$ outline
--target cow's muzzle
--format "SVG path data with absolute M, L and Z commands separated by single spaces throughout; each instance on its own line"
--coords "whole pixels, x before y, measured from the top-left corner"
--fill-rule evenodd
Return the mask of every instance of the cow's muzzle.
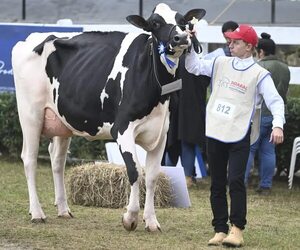
M 174 36 L 173 37 L 169 43 L 168 42 L 167 49 L 170 51 L 174 51 L 175 49 L 176 48 L 185 49 L 189 47 L 191 45 L 191 41 L 189 37 L 186 33 L 179 33 L 181 34 L 177 34 Z

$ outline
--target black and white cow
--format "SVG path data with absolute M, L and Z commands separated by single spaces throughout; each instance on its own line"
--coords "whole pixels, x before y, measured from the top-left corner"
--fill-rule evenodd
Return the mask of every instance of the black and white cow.
M 131 192 L 127 210 L 123 217 L 123 225 L 128 230 L 134 230 L 137 226 L 139 209 L 139 183 L 140 165 L 137 158 L 135 144 L 141 145 L 147 152 L 145 172 L 146 172 L 146 198 L 143 218 L 149 231 L 161 230 L 156 217 L 154 207 L 154 189 L 160 169 L 160 164 L 164 149 L 169 122 L 168 95 L 161 95 L 162 85 L 175 81 L 175 74 L 180 56 L 191 43 L 190 39 L 184 28 L 192 18 L 200 19 L 206 14 L 204 9 L 193 9 L 182 15 L 172 10 L 165 4 L 158 4 L 154 9 L 152 14 L 147 20 L 137 15 L 128 16 L 127 20 L 132 24 L 150 33 L 95 32 L 73 33 L 33 33 L 27 39 L 16 44 L 12 52 L 12 60 L 19 116 L 23 134 L 23 148 L 21 156 L 23 160 L 28 187 L 30 204 L 29 210 L 33 221 L 43 221 L 46 217 L 42 209 L 38 198 L 35 179 L 40 136 L 44 135 L 52 138 L 49 148 L 55 189 L 55 202 L 60 217 L 72 217 L 67 201 L 64 180 L 64 168 L 70 139 L 73 135 L 82 136 L 90 140 L 103 139 L 113 139 L 117 141 L 126 165 L 131 188 Z

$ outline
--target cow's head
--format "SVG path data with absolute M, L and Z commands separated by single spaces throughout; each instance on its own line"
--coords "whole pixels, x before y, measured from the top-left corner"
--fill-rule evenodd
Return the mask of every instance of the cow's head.
M 184 50 L 190 46 L 191 42 L 190 38 L 185 30 L 189 22 L 193 19 L 200 20 L 207 12 L 203 9 L 194 9 L 189 11 L 184 15 L 172 10 L 168 5 L 161 3 L 154 8 L 151 16 L 146 20 L 142 17 L 138 15 L 131 15 L 127 17 L 127 21 L 139 28 L 151 33 L 156 45 L 159 52 L 161 61 L 166 67 L 169 72 L 174 75 L 178 64 L 178 60 Z

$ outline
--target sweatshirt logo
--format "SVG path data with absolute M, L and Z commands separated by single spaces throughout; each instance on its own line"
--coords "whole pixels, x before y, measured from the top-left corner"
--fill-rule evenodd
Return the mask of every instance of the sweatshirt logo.
M 221 78 L 223 79 L 219 79 L 218 84 L 219 87 L 223 88 L 227 88 L 233 91 L 238 92 L 242 94 L 245 94 L 247 90 L 247 86 L 243 83 L 235 81 L 233 81 L 226 77 Z

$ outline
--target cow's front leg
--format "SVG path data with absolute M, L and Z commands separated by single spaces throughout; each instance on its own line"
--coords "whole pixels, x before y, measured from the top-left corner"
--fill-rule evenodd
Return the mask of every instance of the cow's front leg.
M 143 218 L 146 224 L 145 227 L 146 230 L 152 232 L 157 231 L 161 231 L 160 225 L 156 217 L 154 206 L 154 198 L 155 188 L 160 171 L 161 160 L 163 155 L 166 140 L 166 136 L 162 136 L 161 142 L 158 145 L 154 150 L 147 153 L 145 173 L 146 195 L 144 213 Z
M 159 173 L 159 167 L 157 168 L 151 168 L 151 171 L 146 171 L 145 183 L 146 185 L 146 195 L 144 212 L 143 219 L 145 221 L 146 225 L 145 224 L 145 229 L 150 232 L 159 231 L 157 230 L 161 231 L 161 228 L 159 223 L 156 217 L 154 206 L 154 198 L 155 188 L 157 181 Z
M 138 216 L 140 208 L 139 199 L 139 173 L 138 169 L 139 165 L 136 155 L 135 142 L 129 143 L 128 144 L 128 140 L 126 144 L 120 144 L 120 151 L 123 157 L 126 167 L 129 180 L 131 186 L 131 190 L 129 199 L 129 203 L 127 207 L 127 212 L 123 214 L 122 223 L 126 230 L 131 231 L 135 230 L 138 224 Z
M 122 220 L 123 225 L 126 230 L 131 231 L 135 230 L 138 224 L 138 216 L 140 208 L 139 203 L 139 181 L 137 180 L 132 186 L 131 184 L 131 189 L 129 201 L 129 204 L 128 204 L 126 213 L 124 213 Z

